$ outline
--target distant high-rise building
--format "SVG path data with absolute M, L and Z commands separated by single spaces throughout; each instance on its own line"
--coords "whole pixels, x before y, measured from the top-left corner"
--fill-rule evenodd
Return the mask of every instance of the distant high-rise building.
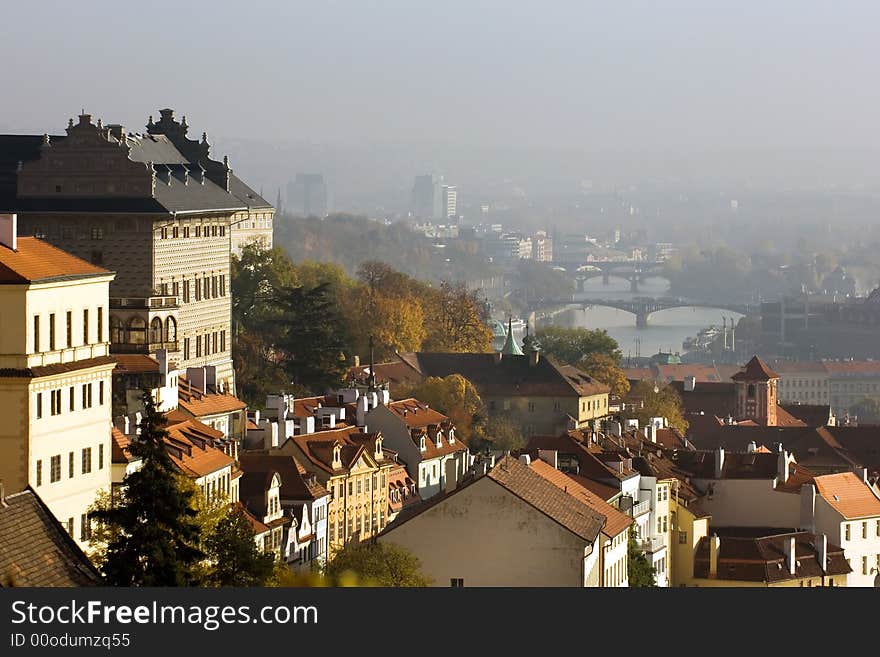
M 328 210 L 327 189 L 322 173 L 297 173 L 295 181 L 288 184 L 288 205 L 291 212 L 298 215 L 307 216 L 317 216 L 322 217 L 326 215 Z
M 443 176 L 436 177 L 431 174 L 415 176 L 412 192 L 411 209 L 413 216 L 424 219 L 444 220 L 457 216 L 457 186 L 444 184 Z

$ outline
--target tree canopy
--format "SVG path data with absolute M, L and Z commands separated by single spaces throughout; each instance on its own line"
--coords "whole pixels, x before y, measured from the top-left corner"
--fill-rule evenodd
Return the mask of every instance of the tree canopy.
M 341 549 L 327 565 L 325 573 L 336 580 L 354 575 L 356 579 L 367 584 L 391 587 L 423 587 L 431 585 L 431 581 L 420 572 L 421 564 L 417 557 L 404 548 L 392 543 L 384 542 L 351 542 Z
M 665 417 L 669 425 L 682 433 L 687 430 L 688 424 L 684 416 L 681 399 L 677 391 L 669 385 L 647 381 L 638 381 L 633 385 L 626 398 L 626 408 L 622 415 L 625 419 L 638 419 L 640 427 L 649 425 L 652 417 Z
M 539 329 L 535 334 L 545 355 L 553 357 L 558 360 L 569 364 L 575 365 L 592 354 L 606 354 L 618 365 L 622 356 L 617 342 L 603 329 L 588 329 L 581 327 L 570 328 L 555 326 L 550 326 Z

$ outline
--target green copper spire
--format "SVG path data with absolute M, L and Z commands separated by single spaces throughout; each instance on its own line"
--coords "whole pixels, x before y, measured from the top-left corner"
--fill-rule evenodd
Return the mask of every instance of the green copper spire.
M 509 318 L 507 337 L 504 345 L 502 348 L 501 353 L 507 355 L 516 355 L 520 356 L 524 355 L 519 346 L 514 339 L 512 332 L 512 318 Z

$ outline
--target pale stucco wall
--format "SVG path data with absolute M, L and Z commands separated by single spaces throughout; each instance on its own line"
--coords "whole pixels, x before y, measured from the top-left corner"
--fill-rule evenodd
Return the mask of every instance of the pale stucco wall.
M 462 578 L 465 586 L 582 586 L 592 567 L 584 562 L 591 545 L 507 491 L 488 477 L 482 478 L 382 535 L 379 540 L 400 545 L 412 551 L 421 561 L 422 572 L 433 580 L 433 586 L 449 586 L 452 578 Z

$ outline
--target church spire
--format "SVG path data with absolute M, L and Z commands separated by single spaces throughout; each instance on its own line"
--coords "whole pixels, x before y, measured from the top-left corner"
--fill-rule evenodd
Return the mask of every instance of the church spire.
M 513 336 L 512 329 L 512 317 L 509 316 L 507 337 L 504 345 L 502 348 L 501 353 L 505 355 L 517 355 L 521 356 L 524 355 L 518 344 L 516 342 Z

